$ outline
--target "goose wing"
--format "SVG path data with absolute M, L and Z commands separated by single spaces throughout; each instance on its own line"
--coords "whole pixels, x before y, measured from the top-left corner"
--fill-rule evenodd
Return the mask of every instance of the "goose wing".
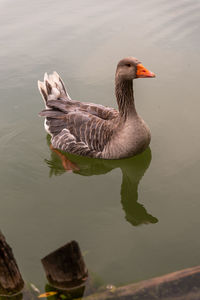
M 113 134 L 113 121 L 105 120 L 96 116 L 83 111 L 74 111 L 65 113 L 60 106 L 60 101 L 58 106 L 54 106 L 52 110 L 44 110 L 39 114 L 46 117 L 46 123 L 48 130 L 52 137 L 52 143 L 53 147 L 68 152 L 95 157 L 100 157 L 106 145 L 110 140 Z M 51 107 L 53 104 L 51 102 Z
M 41 112 L 40 115 L 46 117 L 45 122 L 45 127 L 48 133 L 50 133 L 52 137 L 51 139 L 53 147 L 69 152 L 95 157 L 101 157 L 102 151 L 113 135 L 114 121 L 119 114 L 117 110 L 92 103 L 84 103 L 77 101 L 71 99 L 65 88 L 62 80 L 56 72 L 51 75 L 44 74 L 44 82 L 38 81 L 38 86 L 41 94 L 44 100 L 46 109 Z
M 68 97 L 62 97 L 64 98 L 54 99 L 50 101 L 49 102 L 50 106 L 56 103 L 51 101 L 59 101 L 60 103 L 60 107 L 62 107 L 62 111 L 67 113 L 68 112 L 76 111 L 85 112 L 98 117 L 104 120 L 111 120 L 115 118 L 119 115 L 119 113 L 116 109 L 108 107 L 98 104 L 86 102 L 82 102 L 70 99 L 66 98 Z

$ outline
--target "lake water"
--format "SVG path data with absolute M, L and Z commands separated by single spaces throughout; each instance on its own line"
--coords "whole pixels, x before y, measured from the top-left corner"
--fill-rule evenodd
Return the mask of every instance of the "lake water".
M 1 90 L 0 105 L 0 186 L 1 190 L 0 211 L 0 227 L 12 247 L 19 266 L 25 280 L 34 283 L 43 292 L 46 280 L 40 259 L 52 251 L 73 239 L 78 241 L 91 274 L 102 285 L 112 284 L 120 285 L 145 279 L 199 264 L 200 241 L 199 234 L 200 191 L 199 186 L 200 158 L 200 102 L 199 98 L 200 42 L 200 0 L 122 0 L 99 1 L 93 0 L 28 1 L 22 0 L 0 0 L 0 86 Z M 58 157 L 49 149 L 48 142 L 43 126 L 43 121 L 37 114 L 44 107 L 37 88 L 37 80 L 42 78 L 45 71 L 50 72 L 56 70 L 62 77 L 73 99 L 94 102 L 116 107 L 114 92 L 114 75 L 117 62 L 125 56 L 135 56 L 149 69 L 158 76 L 154 79 L 140 79 L 134 82 L 134 87 L 137 110 L 151 128 L 152 138 L 150 149 L 136 157 L 119 161 L 105 161 L 69 156 L 80 166 L 80 171 L 75 173 L 64 173 Z

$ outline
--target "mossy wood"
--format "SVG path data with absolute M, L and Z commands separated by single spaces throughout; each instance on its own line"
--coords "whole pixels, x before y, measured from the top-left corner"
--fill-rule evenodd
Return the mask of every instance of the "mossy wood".
M 64 288 L 69 289 L 78 287 L 84 284 L 88 277 L 88 272 L 81 253 L 78 243 L 76 241 L 72 241 L 53 252 L 48 255 L 41 260 L 48 280 L 51 285 L 57 288 Z
M 24 282 L 21 275 L 19 270 L 15 259 L 11 248 L 10 247 L 7 243 L 4 236 L 3 235 L 0 230 L 0 295 L 11 295 L 17 293 L 21 291 L 24 285 Z

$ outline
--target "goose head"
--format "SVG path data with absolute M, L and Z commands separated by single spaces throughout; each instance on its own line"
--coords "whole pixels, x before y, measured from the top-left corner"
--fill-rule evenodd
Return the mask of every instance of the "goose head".
M 146 69 L 137 58 L 133 57 L 128 57 L 119 61 L 116 71 L 116 78 L 123 80 L 132 80 L 138 78 L 151 78 L 155 77 L 155 74 L 152 72 Z

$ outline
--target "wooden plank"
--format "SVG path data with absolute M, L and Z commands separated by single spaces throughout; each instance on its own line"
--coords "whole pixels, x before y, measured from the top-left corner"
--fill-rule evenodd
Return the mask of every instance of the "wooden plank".
M 159 277 L 133 284 L 117 288 L 110 291 L 103 292 L 98 294 L 94 294 L 83 299 L 86 300 L 200 300 L 200 266 L 195 267 L 186 269 L 172 273 Z

